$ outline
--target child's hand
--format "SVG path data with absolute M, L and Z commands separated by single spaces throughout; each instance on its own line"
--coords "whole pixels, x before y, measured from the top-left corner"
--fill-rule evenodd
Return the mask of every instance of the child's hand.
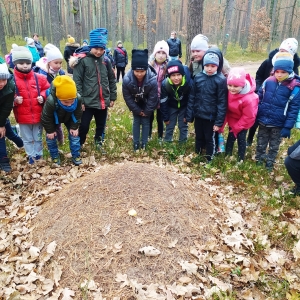
M 187 123 L 186 118 L 184 118 L 183 121 L 185 123 Z
M 70 134 L 75 137 L 77 137 L 79 133 L 79 130 L 78 129 L 74 130 L 75 129 L 70 129 Z
M 51 140 L 53 140 L 57 134 L 56 132 L 52 133 L 47 133 L 47 138 Z
M 44 100 L 42 96 L 39 96 L 38 95 L 37 100 L 39 103 L 39 104 L 43 104 Z
M 18 96 L 15 98 L 15 102 L 18 104 L 22 104 L 23 101 L 23 97 L 22 96 Z
M 6 130 L 4 125 L 3 127 L 0 127 L 0 138 L 6 137 L 5 136 Z
M 215 125 L 213 127 L 213 131 L 215 132 L 219 131 L 220 127 Z
M 113 107 L 114 105 L 114 101 L 110 101 L 110 107 Z
M 85 106 L 86 105 L 82 104 L 82 111 L 85 111 Z
M 164 121 L 165 125 L 169 125 L 170 124 L 170 120 L 168 121 Z

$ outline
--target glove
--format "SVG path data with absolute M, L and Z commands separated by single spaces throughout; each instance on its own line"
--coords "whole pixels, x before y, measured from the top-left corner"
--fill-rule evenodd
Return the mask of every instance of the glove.
M 290 138 L 290 134 L 292 134 L 290 132 L 291 130 L 287 128 L 282 128 L 281 133 L 281 137 L 286 138 Z

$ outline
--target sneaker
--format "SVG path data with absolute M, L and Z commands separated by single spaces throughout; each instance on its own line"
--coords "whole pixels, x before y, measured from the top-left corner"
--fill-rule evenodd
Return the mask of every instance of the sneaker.
M 29 157 L 28 162 L 30 165 L 34 164 L 34 162 L 35 162 L 33 157 Z
M 6 172 L 10 172 L 11 171 L 11 167 L 9 162 L 9 158 L 5 157 L 4 157 L 0 159 L 0 170 L 2 170 Z
M 138 151 L 139 149 L 139 143 L 133 145 L 135 146 L 132 148 L 134 148 L 134 152 Z
M 78 165 L 82 164 L 81 158 L 79 157 L 72 157 L 72 162 L 75 164 L 73 165 L 80 166 Z
M 274 165 L 272 162 L 267 162 L 265 166 L 266 170 L 269 172 L 273 171 Z
M 52 162 L 55 164 L 60 165 L 61 161 L 60 162 L 60 157 L 58 156 L 59 157 L 52 158 Z
M 36 161 L 41 159 L 41 156 L 40 155 L 36 155 L 34 159 L 36 160 Z
M 252 145 L 252 141 L 246 141 L 246 147 L 251 147 Z

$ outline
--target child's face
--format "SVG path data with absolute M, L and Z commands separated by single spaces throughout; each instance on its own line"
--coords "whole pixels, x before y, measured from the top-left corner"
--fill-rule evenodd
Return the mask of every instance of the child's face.
M 279 82 L 284 80 L 288 78 L 289 74 L 289 73 L 283 70 L 276 70 L 274 74 L 275 77 Z
M 167 56 L 165 52 L 163 51 L 159 51 L 155 54 L 155 58 L 156 62 L 161 63 L 165 62 L 167 58 Z
M 7 79 L 0 79 L 0 90 L 2 90 L 5 86 L 7 83 Z
M 191 53 L 192 53 L 192 57 L 193 57 L 195 61 L 201 61 L 205 53 L 205 51 L 201 50 L 192 50 Z
M 63 60 L 61 59 L 56 59 L 49 62 L 49 67 L 55 71 L 56 72 L 57 72 L 61 69 Z
M 228 89 L 231 94 L 236 94 L 240 93 L 243 88 L 244 87 L 232 85 L 228 85 Z
M 204 69 L 207 75 L 211 76 L 212 75 L 216 72 L 217 72 L 218 66 L 213 64 L 208 64 L 204 66 Z
M 102 48 L 91 48 L 90 53 L 92 53 L 94 56 L 99 57 L 100 57 L 104 54 L 105 50 Z
M 29 72 L 31 70 L 32 64 L 30 62 L 26 61 L 22 61 L 16 64 L 16 65 L 18 69 L 19 70 L 23 72 Z
M 170 78 L 170 79 L 174 85 L 178 85 L 182 84 L 182 80 L 183 78 L 182 74 L 178 73 L 174 73 L 169 76 Z
M 135 70 L 133 71 L 135 76 L 139 82 L 142 81 L 145 76 L 147 71 L 145 70 Z
M 71 99 L 73 100 L 69 100 L 65 101 L 67 100 L 62 100 L 60 101 L 62 105 L 66 106 L 70 106 L 74 103 L 75 99 Z

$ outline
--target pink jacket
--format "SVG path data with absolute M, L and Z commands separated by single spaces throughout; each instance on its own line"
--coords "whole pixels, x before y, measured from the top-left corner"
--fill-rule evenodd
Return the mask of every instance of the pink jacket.
M 236 137 L 241 130 L 248 129 L 254 124 L 256 117 L 258 109 L 258 96 L 255 92 L 256 84 L 254 78 L 248 74 L 246 74 L 246 79 L 250 84 L 250 91 L 245 94 L 232 94 L 228 91 L 228 105 L 225 122 L 223 128 L 227 122 L 229 126 Z

